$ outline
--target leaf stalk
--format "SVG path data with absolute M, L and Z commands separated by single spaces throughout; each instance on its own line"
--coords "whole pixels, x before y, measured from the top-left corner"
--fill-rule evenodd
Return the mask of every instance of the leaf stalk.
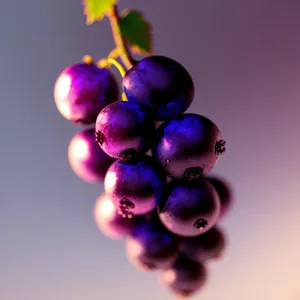
M 108 19 L 109 19 L 113 35 L 116 46 L 119 52 L 119 56 L 125 66 L 127 70 L 133 67 L 133 66 L 136 62 L 131 56 L 130 52 L 129 51 L 125 40 L 122 35 L 120 27 L 120 20 L 118 12 L 117 5 L 114 5 L 110 11 L 107 14 Z

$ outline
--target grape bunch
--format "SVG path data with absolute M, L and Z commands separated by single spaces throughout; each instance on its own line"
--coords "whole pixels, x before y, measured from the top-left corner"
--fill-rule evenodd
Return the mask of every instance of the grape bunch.
M 126 239 L 125 246 L 128 259 L 132 265 L 141 270 L 160 270 L 162 282 L 178 296 L 189 297 L 202 288 L 207 278 L 206 261 L 222 256 L 226 242 L 225 236 L 217 223 L 228 211 L 232 202 L 232 192 L 227 182 L 222 179 L 208 175 L 218 162 L 225 149 L 226 144 L 217 125 L 205 116 L 194 113 L 186 113 L 194 98 L 194 83 L 189 73 L 181 64 L 170 58 L 162 56 L 149 56 L 136 63 L 123 77 L 122 89 L 126 99 L 121 100 L 118 86 L 116 80 L 110 72 L 91 63 L 76 64 L 65 69 L 57 79 L 54 92 L 55 102 L 60 113 L 72 123 L 91 126 L 76 134 L 71 140 L 68 151 L 69 162 L 74 172 L 82 179 L 91 183 L 104 183 L 104 192 L 95 202 L 94 217 L 97 225 L 104 234 L 113 239 Z

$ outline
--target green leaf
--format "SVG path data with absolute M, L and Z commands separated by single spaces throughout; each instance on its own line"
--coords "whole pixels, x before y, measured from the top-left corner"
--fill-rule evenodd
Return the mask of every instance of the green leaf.
M 87 18 L 86 21 L 87 24 L 91 24 L 95 22 L 96 21 L 101 21 L 106 14 L 107 13 L 111 10 L 113 6 L 117 4 L 118 0 L 84 0 L 84 12 Z
M 125 39 L 130 45 L 134 53 L 141 54 L 152 54 L 152 36 L 151 31 L 152 29 L 151 24 L 144 19 L 144 15 L 140 12 L 135 10 L 124 10 L 120 18 L 120 27 L 122 35 Z

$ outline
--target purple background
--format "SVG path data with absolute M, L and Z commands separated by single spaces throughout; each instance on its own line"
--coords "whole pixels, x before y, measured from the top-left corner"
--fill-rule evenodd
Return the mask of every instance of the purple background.
M 227 151 L 214 172 L 224 176 L 235 186 L 236 204 L 232 214 L 222 223 L 231 241 L 224 259 L 218 263 L 210 264 L 210 278 L 204 290 L 193 299 L 206 300 L 284 300 L 300 300 L 299 276 L 300 262 L 299 174 L 300 122 L 300 2 L 296 0 L 219 0 L 153 1 L 121 0 L 121 8 L 128 7 L 142 9 L 153 24 L 156 53 L 172 57 L 182 63 L 193 76 L 196 87 L 196 97 L 190 110 L 203 114 L 216 122 L 228 144 Z M 91 300 L 172 299 L 166 291 L 158 285 L 156 274 L 141 274 L 127 263 L 122 244 L 106 239 L 97 229 L 92 216 L 94 201 L 102 191 L 102 186 L 89 185 L 79 180 L 70 168 L 67 159 L 67 147 L 71 138 L 79 128 L 73 127 L 58 114 L 53 101 L 53 87 L 56 77 L 65 66 L 79 61 L 84 54 L 91 54 L 97 59 L 105 56 L 114 45 L 107 20 L 92 26 L 86 26 L 80 0 L 22 1 L 0 1 L 0 58 L 1 66 L 0 97 L 1 101 L 0 120 L 1 135 L 0 160 L 1 187 L 0 194 L 0 299 L 11 300 Z

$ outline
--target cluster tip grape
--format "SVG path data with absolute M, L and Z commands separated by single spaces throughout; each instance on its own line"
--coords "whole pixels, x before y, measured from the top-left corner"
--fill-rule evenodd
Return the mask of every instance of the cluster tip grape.
M 126 238 L 125 248 L 128 259 L 136 268 L 146 271 L 160 270 L 163 283 L 177 296 L 188 297 L 199 291 L 206 281 L 207 273 L 205 265 L 207 261 L 221 256 L 225 247 L 225 237 L 217 223 L 228 211 L 232 201 L 232 194 L 228 183 L 222 179 L 207 174 L 215 167 L 226 148 L 226 144 L 217 125 L 205 116 L 194 113 L 186 113 L 194 98 L 194 83 L 188 71 L 175 60 L 162 56 L 150 56 L 141 60 L 125 73 L 122 83 L 123 98 L 114 75 L 106 69 L 94 64 L 91 56 L 85 56 L 82 62 L 68 67 L 60 74 L 55 84 L 54 97 L 58 110 L 62 116 L 73 123 L 88 126 L 71 138 L 68 150 L 68 156 L 71 168 L 83 180 L 90 183 L 104 183 L 104 194 L 100 195 L 95 204 L 94 215 L 97 226 L 107 236 L 113 239 Z

